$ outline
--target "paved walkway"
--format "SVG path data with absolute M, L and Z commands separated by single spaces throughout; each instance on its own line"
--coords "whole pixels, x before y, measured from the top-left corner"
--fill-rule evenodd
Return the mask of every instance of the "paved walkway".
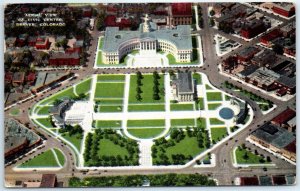
M 139 158 L 140 166 L 144 167 L 147 166 L 152 166 L 152 155 L 151 148 L 153 144 L 153 141 L 151 140 L 141 140 L 140 142 L 139 140 L 140 159 Z

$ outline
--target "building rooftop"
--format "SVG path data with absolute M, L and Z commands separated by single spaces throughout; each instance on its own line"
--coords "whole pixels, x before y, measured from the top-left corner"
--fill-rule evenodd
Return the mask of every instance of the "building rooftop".
M 54 174 L 44 174 L 43 173 L 41 182 L 40 187 L 46 188 L 55 187 L 56 185 L 56 175 Z
M 9 118 L 10 119 L 5 119 L 4 123 L 5 129 L 5 151 L 6 151 L 20 144 L 24 143 L 25 139 L 28 140 L 30 146 L 34 144 L 41 139 L 40 138 L 36 133 L 35 133 L 24 126 L 17 121 Z
M 264 84 L 268 86 L 272 84 L 276 80 L 280 77 L 280 75 L 271 70 L 268 69 L 264 67 L 262 67 L 258 69 L 253 73 L 249 75 L 249 78 L 262 84 Z
M 178 73 L 178 78 L 176 80 L 177 85 L 178 89 L 178 92 L 179 94 L 184 93 L 194 93 L 194 86 L 193 82 L 192 73 L 190 72 L 181 72 L 183 73 Z
M 283 75 L 276 81 L 279 82 L 281 84 L 282 84 L 290 88 L 292 88 L 296 87 L 296 76 L 295 76 L 291 78 Z
M 289 32 L 295 29 L 296 27 L 296 23 L 297 22 L 293 21 L 284 26 L 279 29 L 284 32 Z
M 67 58 L 79 59 L 80 57 L 80 55 L 79 54 L 75 52 L 70 54 L 66 54 L 65 52 L 53 52 L 51 53 L 50 54 L 50 59 L 69 59 Z
M 294 117 L 288 121 L 287 120 L 287 124 L 291 127 L 295 127 L 296 125 L 296 116 Z
M 260 66 L 255 65 L 251 65 L 247 67 L 242 71 L 240 73 L 239 71 L 238 75 L 246 77 L 247 76 L 248 76 L 256 71 L 259 67 Z
M 294 110 L 287 108 L 289 109 L 287 109 L 272 119 L 272 122 L 279 124 L 281 124 L 285 123 L 296 116 L 296 112 Z
M 257 177 L 255 176 L 253 177 L 240 177 L 241 185 L 247 185 L 249 186 L 252 185 L 250 186 L 259 185 L 259 182 Z
M 192 49 L 191 34 L 190 36 L 191 29 L 190 25 L 180 25 L 173 29 L 166 29 L 156 30 L 157 28 L 156 24 L 150 21 L 151 28 L 150 32 L 142 32 L 143 24 L 140 25 L 140 29 L 137 31 L 120 31 L 118 27 L 107 27 L 105 32 L 103 48 L 103 52 L 117 52 L 119 47 L 124 43 L 134 39 L 141 40 L 149 38 L 157 40 L 161 40 L 168 41 L 176 46 L 178 50 L 183 50 Z
M 276 125 L 269 123 L 265 123 L 265 124 L 253 132 L 252 135 L 280 149 L 285 147 L 297 139 L 296 138 L 292 133 L 285 129 Z
M 272 182 L 272 178 L 269 176 L 261 176 L 259 177 L 260 185 L 265 186 L 269 186 L 273 185 Z
M 260 50 L 259 49 L 253 46 L 252 46 L 245 48 L 238 53 L 238 56 L 243 57 L 247 57 L 256 53 Z
M 25 72 L 15 72 L 13 75 L 13 81 L 16 82 L 23 82 L 25 78 Z
M 171 8 L 172 6 L 172 15 L 175 16 L 192 16 L 192 3 L 172 3 Z

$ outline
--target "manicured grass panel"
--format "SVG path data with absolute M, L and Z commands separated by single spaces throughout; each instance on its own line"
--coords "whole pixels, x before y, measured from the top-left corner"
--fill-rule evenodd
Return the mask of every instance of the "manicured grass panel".
M 194 109 L 194 104 L 171 104 L 170 106 L 170 110 L 173 111 L 193 111 Z
M 164 130 L 164 128 L 145 128 L 141 129 L 128 129 L 128 132 L 132 135 L 138 138 L 146 139 L 147 138 L 152 138 L 157 136 L 161 134 Z
M 193 73 L 193 79 L 196 80 L 196 84 L 198 85 L 202 84 L 202 78 L 201 74 L 195 73 Z
M 53 128 L 53 125 L 51 123 L 49 118 L 36 118 L 38 119 L 34 119 L 37 121 L 48 128 Z
M 96 123 L 96 127 L 99 128 L 115 127 L 121 127 L 122 123 L 120 120 L 114 120 L 116 121 L 112 120 L 97 120 Z
M 213 141 L 217 142 L 223 138 L 223 136 L 226 137 L 227 133 L 227 129 L 225 127 L 222 127 L 218 128 L 211 128 L 211 133 L 212 141 Z
M 81 146 L 82 138 L 77 138 L 77 136 L 78 134 L 70 136 L 69 133 L 65 133 L 65 134 L 61 136 L 70 142 L 76 147 L 79 152 L 80 152 L 81 148 Z
M 161 126 L 165 126 L 165 120 L 128 120 L 127 122 L 127 126 L 130 127 L 146 127 Z
M 165 111 L 165 105 L 129 105 L 128 107 L 128 111 Z
M 212 104 L 208 104 L 208 109 L 210 110 L 214 110 L 218 108 L 218 107 L 222 105 L 221 103 L 214 103 Z
M 115 156 L 120 155 L 122 157 L 128 156 L 129 154 L 125 147 L 122 147 L 118 145 L 114 144 L 115 143 L 108 139 L 101 139 L 99 142 L 99 147 L 100 147 L 98 151 L 98 155 L 101 156 L 105 155 L 110 156 Z
M 125 75 L 98 75 L 97 77 L 97 81 L 124 81 L 125 79 Z
M 65 162 L 65 158 L 61 150 L 54 148 L 54 150 L 61 165 L 63 166 Z
M 32 167 L 30 168 L 39 167 L 59 167 L 51 150 L 47 150 L 47 151 L 39 155 L 25 163 L 21 164 L 20 167 Z
M 75 87 L 76 92 L 78 95 L 81 94 L 86 94 L 91 88 L 91 84 L 92 80 L 91 78 L 87 80 L 82 82 Z
M 224 122 L 216 118 L 210 118 L 209 121 L 210 119 L 210 124 L 213 125 L 217 125 L 224 124 Z
M 142 84 L 141 89 L 142 93 L 141 94 L 142 100 L 140 101 L 139 102 L 136 98 L 137 91 L 136 93 L 137 81 L 137 76 L 135 75 L 131 75 L 130 78 L 130 86 L 129 99 L 129 103 L 159 103 L 164 102 L 164 96 L 161 92 L 159 93 L 160 99 L 158 100 L 154 100 L 153 97 L 153 89 L 154 85 L 153 80 L 153 75 L 147 75 L 143 74 L 143 78 L 141 81 Z M 160 91 L 163 87 L 164 89 L 164 76 L 162 75 L 158 75 L 160 76 L 159 83 L 159 89 Z
M 122 112 L 122 106 L 107 106 L 104 105 L 100 106 L 100 112 Z
M 172 128 L 174 125 L 175 127 L 178 126 L 185 126 L 183 127 L 190 126 L 195 126 L 195 119 L 171 119 L 171 124 Z
M 222 101 L 222 96 L 221 92 L 208 92 L 207 95 L 207 100 L 210 101 Z
M 40 107 L 36 109 L 38 115 L 49 115 L 49 111 L 52 106 L 42 106 L 44 107 Z
M 97 83 L 96 88 L 95 97 L 104 98 L 123 98 L 124 90 L 124 83 Z

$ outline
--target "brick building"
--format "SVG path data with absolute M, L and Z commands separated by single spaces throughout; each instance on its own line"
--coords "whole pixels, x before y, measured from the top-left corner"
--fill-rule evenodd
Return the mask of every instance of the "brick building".
M 192 23 L 192 3 L 172 3 L 171 6 L 170 23 L 170 24 L 175 26 L 180 25 L 191 25 Z

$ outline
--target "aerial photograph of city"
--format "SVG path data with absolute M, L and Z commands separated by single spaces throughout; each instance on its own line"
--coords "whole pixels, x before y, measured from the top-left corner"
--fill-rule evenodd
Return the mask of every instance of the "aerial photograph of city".
M 296 4 L 289 2 L 212 2 L 122 3 L 13 3 L 4 5 L 4 54 L 4 104 L 4 186 L 13 188 L 54 187 L 206 187 L 227 186 L 271 186 L 296 185 Z

